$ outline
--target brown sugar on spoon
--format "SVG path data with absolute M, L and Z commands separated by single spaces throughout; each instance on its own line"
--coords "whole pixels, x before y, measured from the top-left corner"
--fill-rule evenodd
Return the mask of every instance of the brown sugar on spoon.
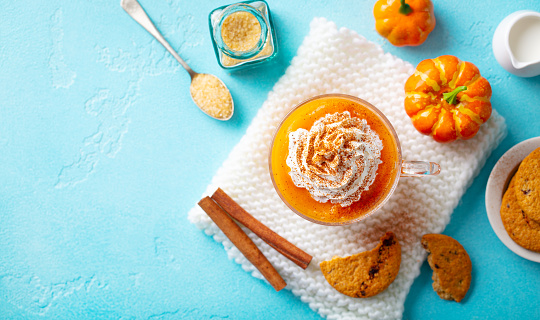
M 232 116 L 233 110 L 233 103 L 231 95 L 228 89 L 221 81 L 221 80 L 214 76 L 209 74 L 197 74 L 193 79 L 190 88 L 191 95 L 194 101 L 204 112 L 213 117 L 223 120 L 227 120 Z
M 328 261 L 324 261 L 320 263 L 320 268 L 328 283 L 341 293 L 354 298 L 366 298 L 374 296 L 385 290 L 395 279 L 399 271 L 401 260 L 401 247 L 398 240 L 392 232 L 388 232 L 380 239 L 380 243 L 372 250 L 355 254 L 344 258 L 336 257 Z
M 448 236 L 440 234 L 427 234 L 422 237 L 421 243 L 429 254 L 428 258 L 428 262 L 433 271 L 433 288 L 442 299 L 460 302 L 465 296 L 470 287 L 471 279 L 472 265 L 469 256 L 461 244 L 454 239 Z

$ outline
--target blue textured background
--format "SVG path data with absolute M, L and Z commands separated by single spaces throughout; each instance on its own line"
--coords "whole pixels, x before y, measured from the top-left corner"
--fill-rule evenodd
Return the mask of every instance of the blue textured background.
M 540 135 L 540 77 L 524 79 L 509 75 L 496 63 L 491 50 L 491 38 L 497 24 L 509 13 L 522 9 L 540 10 L 539 0 L 493 1 L 434 1 L 437 26 L 424 45 L 413 48 L 393 48 L 374 31 L 373 1 L 337 1 L 277 0 L 268 2 L 275 19 L 281 51 L 274 64 L 229 74 L 217 67 L 207 27 L 207 13 L 228 1 L 140 1 L 163 34 L 195 70 L 213 73 L 224 79 L 235 99 L 236 113 L 228 123 L 212 120 L 193 106 L 189 94 L 189 77 L 168 54 L 119 7 L 119 1 L 1 1 L 0 19 L 0 319 L 81 319 L 86 318 L 121 319 L 319 319 L 318 315 L 287 290 L 277 293 L 267 284 L 250 276 L 231 260 L 221 246 L 187 221 L 187 211 L 196 203 L 212 176 L 242 135 L 269 92 L 289 64 L 315 16 L 322 16 L 357 31 L 393 54 L 415 65 L 422 60 L 449 53 L 476 64 L 493 87 L 493 107 L 507 119 L 509 135 L 491 156 L 457 208 L 445 233 L 458 239 L 469 252 L 473 263 L 473 283 L 467 297 L 461 304 L 440 300 L 431 288 L 431 271 L 425 262 L 405 304 L 404 319 L 540 318 L 540 265 L 515 256 L 498 239 L 490 227 L 485 211 L 484 192 L 489 173 L 499 157 L 515 143 Z

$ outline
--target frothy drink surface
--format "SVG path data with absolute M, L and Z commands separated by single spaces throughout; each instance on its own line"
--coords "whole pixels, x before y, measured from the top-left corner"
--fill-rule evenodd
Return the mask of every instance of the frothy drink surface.
M 310 130 L 300 128 L 289 134 L 289 152 L 286 162 L 291 170 L 289 174 L 294 184 L 298 187 L 307 189 L 314 199 L 323 203 L 328 201 L 345 207 L 360 199 L 363 192 L 368 190 L 376 177 L 378 165 L 381 163 L 380 158 L 383 145 L 377 134 L 367 124 L 366 120 L 353 117 L 346 111 L 342 113 L 328 114 L 316 121 Z
M 363 216 L 381 203 L 391 190 L 395 180 L 398 160 L 397 144 L 383 120 L 376 114 L 358 102 L 342 97 L 328 97 L 310 101 L 292 112 L 282 125 L 276 134 L 275 139 L 271 152 L 271 161 L 272 173 L 275 184 L 282 196 L 295 210 L 312 219 L 325 222 L 338 223 L 353 220 Z M 298 187 L 293 180 L 299 177 L 295 168 L 291 174 L 291 168 L 287 163 L 290 144 L 296 144 L 290 139 L 296 139 L 300 135 L 293 132 L 309 132 L 318 120 L 323 119 L 329 115 L 348 113 L 353 123 L 364 123 L 378 136 L 381 143 L 380 157 L 372 157 L 380 161 L 375 171 L 376 175 L 372 181 L 362 182 L 353 181 L 365 189 L 361 190 L 359 200 L 354 200 L 342 207 L 340 198 L 333 202 L 329 196 L 323 195 L 327 201 L 323 203 L 321 199 L 314 199 L 322 194 L 315 191 L 316 197 L 314 197 L 306 187 Z M 332 178 L 325 174 L 333 170 L 331 164 L 319 165 L 324 161 L 308 151 L 305 158 L 311 158 L 315 162 L 314 170 L 329 180 L 338 180 L 346 174 Z M 339 198 L 348 192 L 335 192 Z M 292 156 L 298 159 L 302 157 L 297 154 Z M 366 176 L 374 173 L 367 171 Z M 289 160 L 293 168 L 296 166 Z M 317 179 L 315 185 L 320 186 Z M 321 188 L 327 191 L 331 188 Z M 368 165 L 368 169 L 375 165 Z

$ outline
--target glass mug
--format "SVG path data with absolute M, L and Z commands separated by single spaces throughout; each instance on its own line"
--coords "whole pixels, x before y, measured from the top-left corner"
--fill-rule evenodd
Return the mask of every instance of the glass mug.
M 436 175 L 440 173 L 440 167 L 437 163 L 422 161 L 403 161 L 399 139 L 392 125 L 382 112 L 369 103 L 359 98 L 343 94 L 327 94 L 313 97 L 302 102 L 292 109 L 282 120 L 275 133 L 270 147 L 269 158 L 269 167 L 273 186 L 284 203 L 294 212 L 300 216 L 312 222 L 324 225 L 346 225 L 361 221 L 375 212 L 385 204 L 395 190 L 400 177 L 419 177 Z M 383 144 L 381 155 L 382 163 L 379 164 L 376 177 L 368 190 L 362 192 L 360 199 L 349 206 L 343 207 L 339 204 L 333 204 L 329 201 L 322 203 L 312 198 L 307 189 L 296 187 L 289 174 L 290 169 L 286 163 L 289 149 L 289 134 L 299 128 L 310 129 L 315 121 L 326 115 L 348 111 L 351 116 L 366 120 L 371 129 L 377 133 Z

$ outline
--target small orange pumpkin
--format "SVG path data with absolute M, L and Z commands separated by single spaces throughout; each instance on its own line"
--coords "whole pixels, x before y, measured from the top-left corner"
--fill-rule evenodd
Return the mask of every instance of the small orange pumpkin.
M 431 135 L 438 142 L 449 142 L 459 139 L 466 140 L 475 136 L 481 125 L 489 119 L 492 111 L 490 100 L 492 92 L 489 82 L 481 76 L 479 70 L 474 64 L 459 60 L 456 56 L 447 55 L 432 59 L 428 59 L 419 63 L 413 75 L 409 77 L 405 84 L 405 110 L 417 130 L 426 135 Z
M 423 43 L 427 38 L 429 34 L 435 27 L 436 22 L 434 14 L 433 3 L 429 0 L 407 0 L 407 4 L 404 0 L 378 0 L 374 7 L 374 15 L 376 22 L 376 29 L 379 34 L 387 39 L 395 46 L 417 46 Z

